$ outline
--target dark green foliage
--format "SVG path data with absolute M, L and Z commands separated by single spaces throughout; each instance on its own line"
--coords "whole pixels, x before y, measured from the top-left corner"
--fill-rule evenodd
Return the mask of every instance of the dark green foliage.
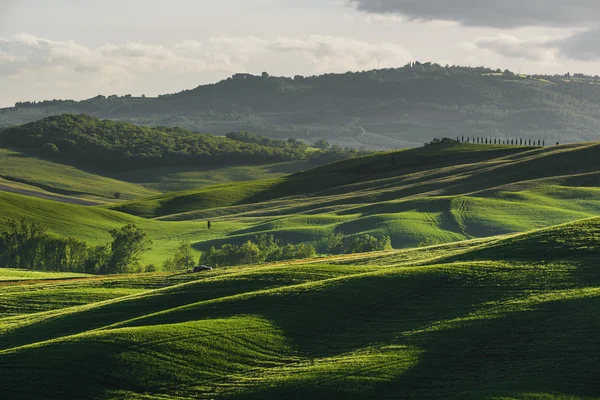
M 59 148 L 53 143 L 45 143 L 40 146 L 40 154 L 45 157 L 56 157 L 59 152 Z
M 238 142 L 258 144 L 258 145 L 277 148 L 284 149 L 290 149 L 305 150 L 307 146 L 303 143 L 297 140 L 289 141 L 279 140 L 275 139 L 271 139 L 258 135 L 246 132 L 231 132 L 226 135 L 227 138 Z
M 344 253 L 345 248 L 344 243 L 344 235 L 341 233 L 333 233 L 327 237 L 327 252 L 330 254 L 340 254 Z
M 139 270 L 139 264 L 142 253 L 150 249 L 152 242 L 144 231 L 132 224 L 128 224 L 120 229 L 114 229 L 109 232 L 113 239 L 111 246 L 111 256 L 108 265 L 107 273 L 124 273 Z
M 345 250 L 346 253 L 358 253 L 378 251 L 383 251 L 392 250 L 391 240 L 390 236 L 386 235 L 377 238 L 371 235 L 367 234 L 363 234 L 355 237 L 350 240 Z
M 191 246 L 189 240 L 185 239 L 186 240 L 181 241 L 179 246 L 177 247 L 175 255 L 173 257 L 166 260 L 163 265 L 163 270 L 168 271 L 178 271 L 190 269 L 194 267 L 195 262 Z
M 444 144 L 456 144 L 461 142 L 458 139 L 458 138 L 455 140 L 448 138 L 441 138 L 443 139 L 433 138 L 431 142 L 427 143 L 425 143 L 425 146 L 437 145 Z M 486 145 L 487 143 L 487 138 L 486 140 Z
M 149 243 L 145 233 L 133 225 L 126 226 L 119 230 L 110 231 L 115 241 L 109 246 L 91 246 L 84 242 L 72 237 L 56 237 L 49 234 L 43 226 L 36 222 L 30 222 L 24 219 L 18 222 L 10 219 L 7 223 L 9 229 L 0 235 L 0 267 L 9 267 L 36 270 L 66 272 L 81 272 L 93 274 L 107 274 L 139 271 L 139 261 L 141 253 L 146 250 Z
M 66 161 L 75 161 L 112 170 L 125 170 L 159 166 L 233 164 L 237 165 L 270 163 L 304 159 L 306 155 L 306 146 L 297 141 L 285 141 L 265 139 L 255 135 L 240 133 L 231 135 L 235 140 L 211 135 L 191 132 L 184 129 L 162 127 L 154 128 L 100 119 L 84 115 L 65 115 L 45 118 L 39 121 L 16 127 L 3 130 L 0 134 L 0 142 L 6 145 L 31 149 L 39 148 L 45 155 L 59 156 Z
M 524 76 L 483 67 L 444 66 L 433 63 L 410 64 L 405 67 L 305 77 L 257 77 L 249 79 L 227 79 L 215 84 L 203 85 L 191 90 L 149 98 L 126 96 L 97 96 L 83 101 L 63 100 L 16 103 L 14 112 L 4 112 L 2 123 L 8 126 L 38 119 L 49 114 L 72 113 L 86 113 L 102 117 L 151 125 L 177 126 L 220 134 L 238 130 L 245 130 L 273 138 L 301 137 L 344 144 L 348 137 L 360 136 L 363 131 L 393 139 L 388 143 L 353 142 L 356 147 L 363 143 L 380 148 L 396 148 L 399 143 L 408 142 L 415 146 L 428 140 L 432 131 L 453 138 L 459 132 L 473 138 L 484 136 L 494 129 L 504 137 L 543 138 L 557 142 L 589 141 L 597 137 L 600 121 L 597 117 L 600 100 L 600 85 L 595 77 L 585 76 L 575 78 L 553 75 L 538 75 Z M 424 115 L 435 116 L 422 125 Z
M 255 237 L 254 241 L 249 240 L 239 246 L 229 244 L 225 244 L 219 248 L 212 247 L 201 256 L 200 263 L 215 266 L 228 266 L 285 260 L 310 258 L 316 256 L 316 249 L 311 245 L 302 243 L 297 245 L 289 244 L 283 245 L 271 235 L 263 234 Z
M 19 222 L 10 219 L 7 223 L 9 229 L 0 236 L 0 255 L 3 266 L 9 267 L 28 268 L 32 265 L 39 265 L 39 263 L 43 263 L 44 245 L 49 239 L 46 229 L 36 222 L 30 223 L 24 219 Z
M 317 141 L 312 145 L 315 147 L 319 149 L 325 150 L 332 146 L 331 145 L 330 143 L 322 139 Z

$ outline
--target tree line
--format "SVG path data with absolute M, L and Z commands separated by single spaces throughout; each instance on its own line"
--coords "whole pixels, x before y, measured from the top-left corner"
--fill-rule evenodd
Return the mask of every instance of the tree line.
M 228 165 L 261 164 L 305 159 L 308 146 L 297 140 L 259 140 L 256 135 L 242 134 L 230 135 L 230 138 L 192 132 L 179 128 L 138 126 L 130 123 L 101 120 L 92 116 L 63 114 L 16 127 L 6 128 L 0 131 L 0 145 L 37 150 L 44 156 L 96 166 L 111 170 L 123 170 L 163 166 L 194 165 Z
M 240 245 L 225 244 L 217 248 L 213 246 L 201 254 L 199 263 L 215 267 L 231 266 L 288 260 L 312 258 L 316 256 L 317 250 L 312 244 L 302 243 L 298 244 L 284 243 L 277 239 L 272 235 L 260 234 Z M 341 233 L 334 233 L 327 237 L 325 245 L 328 254 L 345 254 L 392 250 L 391 239 L 388 235 L 377 237 L 367 234 L 357 235 L 353 237 L 346 237 Z M 164 262 L 163 270 L 172 271 L 190 269 L 194 264 L 194 259 L 189 242 L 185 241 L 180 244 L 175 255 Z
M 545 147 L 546 145 L 545 140 L 538 139 L 536 144 L 536 139 L 505 139 L 481 137 L 467 137 L 461 136 L 455 140 L 447 138 L 434 138 L 431 142 L 425 143 L 425 146 L 440 144 L 460 143 L 464 143 L 498 145 L 506 145 L 538 147 Z M 555 145 L 559 145 L 558 141 Z
M 109 170 L 121 171 L 135 169 L 165 166 L 206 165 L 256 165 L 299 160 L 306 160 L 317 165 L 367 154 L 367 152 L 336 145 L 331 146 L 326 142 L 320 143 L 320 151 L 310 151 L 305 143 L 295 138 L 290 138 L 286 140 L 272 139 L 246 132 L 232 132 L 223 137 L 193 132 L 180 128 L 138 126 L 130 123 L 101 120 L 93 116 L 64 114 L 45 118 L 32 123 L 0 130 L 0 145 L 37 151 L 43 157 L 68 162 L 76 162 Z
M 31 222 L 24 219 L 17 221 L 12 219 L 7 222 L 7 229 L 0 234 L 0 267 L 7 268 L 18 268 L 45 271 L 86 273 L 91 274 L 115 274 L 137 272 L 142 272 L 141 257 L 144 252 L 149 250 L 152 242 L 141 229 L 131 224 L 109 231 L 113 241 L 106 245 L 92 246 L 85 242 L 72 237 L 57 237 L 49 234 L 44 226 L 36 222 Z

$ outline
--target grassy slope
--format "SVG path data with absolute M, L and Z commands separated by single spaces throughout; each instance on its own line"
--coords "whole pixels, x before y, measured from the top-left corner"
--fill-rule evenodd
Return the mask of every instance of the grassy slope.
M 581 399 L 597 398 L 599 394 L 600 348 L 596 335 L 600 328 L 600 273 L 595 263 L 600 253 L 600 219 L 591 219 L 521 235 L 500 237 L 390 253 L 347 256 L 309 262 L 222 269 L 199 275 L 174 275 L 170 287 L 164 275 L 89 280 L 29 286 L 27 291 L 15 286 L 0 287 L 7 310 L 0 319 L 2 383 L 6 396 L 36 398 L 86 397 L 103 398 L 328 398 Z M 40 312 L 35 293 L 46 291 L 54 301 Z M 19 315 L 9 306 L 18 301 L 23 292 Z M 84 302 L 81 292 L 97 294 Z M 62 377 L 71 377 L 67 386 Z
M 200 241 L 214 239 L 221 237 L 227 233 L 244 227 L 247 225 L 234 222 L 222 223 L 208 231 L 205 223 L 190 221 L 175 223 L 145 219 L 97 207 L 91 207 L 67 204 L 8 193 L 0 193 L 0 201 L 2 212 L 0 216 L 0 228 L 4 228 L 6 222 L 9 218 L 18 219 L 25 218 L 40 222 L 53 233 L 66 236 L 73 236 L 93 244 L 104 244 L 109 242 L 111 238 L 108 231 L 132 223 L 144 229 L 153 241 L 152 251 L 146 254 L 144 262 L 160 264 L 173 253 L 175 248 L 182 239 L 187 238 L 193 241 Z
M 293 161 L 284 163 L 254 166 L 215 167 L 211 168 L 203 167 L 172 167 L 145 169 L 136 170 L 117 174 L 116 178 L 128 182 L 132 182 L 160 192 L 169 192 L 189 190 L 209 186 L 234 182 L 248 181 L 277 178 L 290 174 L 306 170 L 310 167 L 310 163 L 303 161 Z
M 106 200 L 113 199 L 114 192 L 121 192 L 124 198 L 130 198 L 150 196 L 157 192 L 136 184 L 113 179 L 97 174 L 84 171 L 75 167 L 44 160 L 21 152 L 5 149 L 0 149 L 0 177 L 5 179 L 4 183 L 11 181 L 28 184 L 32 186 L 52 191 L 56 193 L 78 197 L 102 199 Z
M 120 192 L 124 199 L 147 197 L 165 192 L 186 190 L 231 182 L 278 178 L 289 174 L 305 170 L 311 165 L 306 162 L 300 161 L 259 166 L 244 166 L 217 168 L 170 167 L 135 170 L 111 175 L 100 171 L 88 172 L 78 168 L 39 158 L 16 150 L 0 149 L 0 178 L 4 178 L 2 184 L 20 187 L 24 184 L 28 185 L 28 189 L 44 189 L 51 192 L 79 198 L 86 198 L 104 201 L 113 200 L 114 192 Z
M 600 210 L 600 176 L 596 161 L 600 148 L 596 143 L 535 149 L 514 147 L 464 145 L 418 149 L 374 155 L 333 164 L 280 179 L 215 186 L 181 193 L 172 193 L 119 205 L 119 210 L 170 221 L 189 221 L 211 219 L 217 226 L 233 221 L 247 226 L 237 231 L 229 231 L 225 237 L 197 243 L 199 249 L 228 242 L 242 242 L 261 232 L 274 234 L 284 240 L 293 242 L 310 241 L 321 247 L 326 235 L 334 231 L 341 231 L 348 235 L 368 232 L 374 234 L 389 234 L 396 248 L 438 243 L 531 230 L 597 215 Z
M 600 210 L 600 177 L 595 160 L 599 151 L 596 143 L 539 149 L 464 145 L 447 148 L 429 148 L 382 154 L 341 162 L 284 178 L 219 185 L 201 189 L 167 194 L 115 206 L 117 210 L 148 216 L 168 214 L 174 211 L 188 211 L 155 219 L 145 219 L 103 208 L 59 204 L 11 194 L 0 194 L 0 204 L 4 212 L 0 217 L 0 224 L 8 218 L 26 217 L 41 221 L 57 234 L 76 236 L 96 244 L 109 242 L 108 230 L 129 223 L 135 223 L 147 231 L 154 241 L 153 251 L 147 255 L 146 261 L 159 264 L 170 255 L 180 239 L 189 238 L 198 250 L 225 243 L 240 243 L 260 233 L 270 233 L 287 242 L 311 242 L 324 252 L 326 236 L 335 231 L 350 235 L 368 232 L 377 235 L 389 234 L 396 249 L 532 230 L 597 215 Z M 206 219 L 213 221 L 213 230 L 206 230 Z

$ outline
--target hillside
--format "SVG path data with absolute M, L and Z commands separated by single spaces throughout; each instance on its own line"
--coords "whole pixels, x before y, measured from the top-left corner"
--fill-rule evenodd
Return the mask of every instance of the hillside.
M 150 128 L 122 122 L 116 122 L 83 115 L 63 115 L 49 117 L 27 124 L 0 130 L 0 146 L 38 151 L 43 156 L 65 162 L 74 162 L 111 171 L 126 171 L 134 169 L 170 166 L 193 166 L 267 164 L 305 159 L 307 150 L 306 145 L 294 140 L 287 141 L 277 140 L 270 141 L 265 145 L 249 141 L 237 140 L 192 132 L 179 128 Z
M 154 244 L 143 261 L 159 266 L 169 257 L 182 239 L 189 239 L 197 252 L 225 244 L 241 244 L 263 233 L 272 235 L 284 243 L 310 243 L 321 253 L 327 253 L 327 237 L 335 232 L 349 239 L 359 235 L 390 236 L 392 246 L 397 249 L 459 241 L 527 231 L 598 215 L 600 208 L 599 174 L 597 161 L 600 145 L 595 143 L 540 148 L 463 144 L 440 145 L 389 153 L 381 153 L 331 164 L 286 177 L 224 184 L 94 207 L 66 204 L 8 193 L 0 194 L 0 227 L 4 227 L 8 219 L 26 218 L 43 223 L 53 234 L 77 237 L 95 245 L 109 242 L 108 230 L 132 223 L 147 231 Z M 207 220 L 211 221 L 213 229 L 207 230 Z
M 600 208 L 599 173 L 596 161 L 600 148 L 597 143 L 540 148 L 470 145 L 463 144 L 422 148 L 374 155 L 331 164 L 284 178 L 218 186 L 158 196 L 110 206 L 116 210 L 166 221 L 196 221 L 200 223 L 208 219 L 216 226 L 233 222 L 244 224 L 246 228 L 230 232 L 222 239 L 196 242 L 198 250 L 225 243 L 241 243 L 260 233 L 269 233 L 289 242 L 311 242 L 323 251 L 325 237 L 334 231 L 349 236 L 365 233 L 376 235 L 389 235 L 396 249 L 526 231 L 597 215 Z
M 597 267 L 600 220 L 596 218 L 524 234 L 379 254 L 343 256 L 326 259 L 214 270 L 205 274 L 123 276 L 44 283 L 0 285 L 1 381 L 5 396 L 12 398 L 177 398 L 256 399 L 273 398 L 418 399 L 429 398 L 554 400 L 595 398 L 599 395 L 600 349 L 596 336 L 600 326 L 600 274 Z M 62 382 L 68 375 L 70 385 Z
M 596 78 L 582 75 L 575 77 L 568 76 L 522 75 L 486 68 L 459 67 L 417 62 L 398 68 L 303 77 L 250 76 L 246 79 L 229 79 L 177 93 L 161 95 L 157 98 L 139 98 L 128 96 L 99 96 L 83 101 L 57 100 L 34 103 L 22 102 L 0 112 L 0 126 L 16 125 L 40 119 L 49 115 L 67 113 L 83 113 L 105 118 L 154 126 L 175 126 L 222 135 L 234 131 L 247 131 L 274 138 L 286 139 L 292 137 L 314 143 L 322 139 L 345 146 L 371 149 L 394 149 L 419 146 L 435 137 L 473 136 L 490 138 L 546 140 L 548 144 L 599 140 L 600 122 L 600 87 Z
M 261 165 L 201 166 L 185 166 L 142 168 L 119 172 L 108 171 L 100 168 L 94 168 L 78 163 L 64 163 L 54 157 L 44 158 L 34 151 L 0 148 L 0 190 L 79 204 L 95 204 L 147 197 L 167 192 L 195 189 L 222 183 L 278 178 L 310 168 L 311 164 L 304 160 Z

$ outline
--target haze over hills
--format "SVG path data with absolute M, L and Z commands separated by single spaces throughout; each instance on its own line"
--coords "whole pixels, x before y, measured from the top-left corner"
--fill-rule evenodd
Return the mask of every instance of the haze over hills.
M 555 76 L 539 75 L 526 76 L 487 68 L 454 67 L 428 63 L 412 63 L 401 68 L 292 78 L 239 74 L 221 82 L 155 98 L 106 96 L 102 95 L 83 101 L 56 100 L 35 103 L 23 102 L 0 112 L 0 127 L 33 121 L 49 115 L 65 113 L 84 113 L 100 117 L 155 126 L 169 126 L 222 135 L 234 131 L 246 131 L 274 138 L 295 138 L 314 143 L 322 139 L 345 146 L 362 147 L 369 149 L 393 149 L 419 146 L 435 137 L 472 137 L 528 139 L 562 143 L 599 140 L 600 127 L 600 86 L 597 77 L 578 75 Z

